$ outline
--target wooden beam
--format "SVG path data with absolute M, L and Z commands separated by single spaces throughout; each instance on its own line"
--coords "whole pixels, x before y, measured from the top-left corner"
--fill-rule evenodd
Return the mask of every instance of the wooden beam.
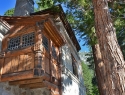
M 50 79 L 49 75 L 45 74 L 43 76 L 35 78 L 29 79 L 20 80 L 14 81 L 10 81 L 9 84 L 12 85 L 21 85 L 25 84 L 38 83 L 39 82 L 40 83 L 44 82 L 42 81 L 45 80 L 50 81 Z
M 55 91 L 59 91 L 59 90 L 58 86 L 52 83 L 47 81 L 43 81 L 43 82 L 46 86 L 47 87 L 49 88 L 47 89 L 51 89 Z
M 10 80 L 9 85 L 20 85 L 27 84 L 38 83 L 39 81 L 39 83 L 43 81 L 43 78 L 33 78 L 31 79 L 19 80 L 15 81 L 11 81 Z
M 24 16 L 20 17 L 22 16 L 12 17 L 4 16 L 0 16 L 1 19 L 7 21 L 8 23 L 12 25 L 13 24 L 22 24 L 20 23 L 25 24 L 31 24 L 32 22 L 32 24 L 36 22 L 38 22 L 42 20 L 48 19 L 48 18 L 52 16 L 48 14 L 44 14 L 42 15 L 29 16 L 23 17 Z
M 51 90 L 51 95 L 60 95 L 58 91 L 55 91 Z
M 22 84 L 18 86 L 21 88 L 28 88 L 32 89 L 37 88 L 47 87 L 47 88 L 52 90 L 54 92 L 59 92 L 59 90 L 58 86 L 55 85 L 50 82 L 46 81 L 42 81 L 42 82 L 33 83 L 27 84 Z
M 23 84 L 18 87 L 23 88 L 31 88 L 29 89 L 37 88 L 41 88 L 46 86 L 44 84 L 40 82 L 41 83 L 37 83 L 27 84 Z
M 19 80 L 24 79 L 33 78 L 34 77 L 32 68 L 31 70 L 19 72 L 12 73 L 1 75 L 1 80 L 2 82 L 9 81 Z
M 22 50 L 18 49 L 15 51 L 8 51 L 5 55 L 5 57 L 10 57 L 22 55 L 27 53 L 25 52 L 31 53 L 29 52 L 33 52 L 32 51 L 31 47 L 33 46 L 30 46 L 24 49 L 20 49 Z

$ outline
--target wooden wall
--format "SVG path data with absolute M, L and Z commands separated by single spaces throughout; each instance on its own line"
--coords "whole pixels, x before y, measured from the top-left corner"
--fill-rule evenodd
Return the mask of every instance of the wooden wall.
M 3 69 L 2 74 L 6 74 L 16 72 L 22 71 L 29 70 L 34 68 L 34 54 L 32 53 L 25 53 L 27 54 L 19 55 L 17 56 L 4 58 L 3 67 Z
M 6 53 L 4 58 L 2 59 L 0 59 L 0 65 L 1 65 L 0 67 L 2 71 L 1 75 L 2 74 L 12 74 L 12 73 L 25 71 L 32 70 L 37 67 L 35 67 L 35 60 L 39 60 L 36 58 L 36 54 L 34 50 L 33 51 L 33 47 L 34 45 L 26 47 L 26 48 L 19 49 L 11 51 L 8 51 L 7 50 L 8 42 L 9 42 L 8 38 L 10 39 L 14 37 L 21 36 L 28 33 L 33 32 L 35 33 L 35 44 L 37 44 L 38 38 L 38 34 L 40 33 L 37 33 L 38 30 L 39 29 L 33 26 L 32 27 L 27 25 L 26 27 L 21 27 L 23 26 L 17 27 L 19 28 L 18 32 L 16 29 L 12 29 L 16 32 L 11 31 L 6 37 L 3 41 L 3 51 L 7 51 L 7 52 Z M 42 31 L 41 34 L 43 34 L 48 38 L 49 42 L 49 51 L 46 51 L 45 47 L 41 53 L 42 57 L 41 66 L 43 68 L 40 68 L 46 72 L 44 73 L 46 73 L 51 76 L 49 77 L 54 77 L 57 81 L 59 77 L 59 70 L 58 72 L 59 64 L 58 59 L 59 55 L 59 51 L 57 46 L 52 41 L 49 36 L 46 32 L 47 32 L 47 29 L 45 29 L 43 33 Z M 57 57 L 57 59 L 54 59 L 52 56 L 52 44 L 54 44 L 56 49 Z M 38 40 L 42 40 L 42 38 L 43 37 L 40 37 L 41 39 Z M 42 46 L 42 41 L 41 44 Z

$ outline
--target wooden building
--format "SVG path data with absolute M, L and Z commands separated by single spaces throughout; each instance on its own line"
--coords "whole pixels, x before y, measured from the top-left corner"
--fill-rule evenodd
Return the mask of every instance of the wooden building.
M 72 85 L 70 81 L 70 77 L 76 81 L 77 81 L 78 85 L 78 91 L 79 89 L 78 95 L 85 95 L 85 94 L 82 75 L 81 62 L 79 57 L 77 53 L 80 49 L 80 46 L 66 18 L 61 6 L 60 5 L 55 7 L 59 10 L 57 11 L 53 10 L 52 8 L 30 14 L 30 16 L 11 16 L 13 17 L 5 16 L 0 16 L 0 19 L 10 25 L 10 29 L 9 30 L 5 35 L 2 41 L 2 49 L 0 55 L 0 67 L 1 75 L 0 82 L 9 82 L 10 85 L 16 85 L 22 88 L 36 89 L 37 88 L 46 88 L 50 90 L 51 94 L 52 95 L 69 95 L 65 93 L 63 84 L 70 85 Z M 67 78 L 68 82 L 65 82 L 64 75 L 67 75 L 65 74 L 69 74 Z

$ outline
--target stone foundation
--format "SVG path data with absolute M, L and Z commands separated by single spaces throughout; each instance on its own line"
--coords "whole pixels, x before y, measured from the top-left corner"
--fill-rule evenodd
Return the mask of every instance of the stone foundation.
M 17 86 L 10 86 L 7 82 L 5 83 L 1 82 L 3 83 L 0 83 L 0 95 L 50 95 L 50 91 L 49 90 L 45 88 L 31 89 L 26 88 L 24 89 L 20 88 Z

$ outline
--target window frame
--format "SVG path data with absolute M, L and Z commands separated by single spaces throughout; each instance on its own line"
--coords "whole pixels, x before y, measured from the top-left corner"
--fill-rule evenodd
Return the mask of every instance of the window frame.
M 50 40 L 43 32 L 42 34 L 42 38 L 41 36 L 42 40 L 42 44 L 46 51 L 49 52 L 50 52 Z M 46 47 L 46 42 L 44 41 L 47 41 L 47 45 Z M 42 39 L 45 38 L 44 40 Z M 44 43 L 45 43 L 45 44 L 44 45 Z
M 7 47 L 7 50 L 10 51 L 16 50 L 20 48 L 21 40 L 21 36 L 17 36 L 16 37 L 9 39 Z M 19 44 L 18 48 L 12 49 L 9 48 L 15 48 L 13 47 L 9 47 L 12 45 L 16 45 L 14 44 L 9 44 L 11 43 L 15 43 L 10 41 L 13 41 L 11 40 L 18 38 L 19 37 Z
M 52 43 L 51 52 L 52 57 L 56 60 L 58 60 L 58 54 L 56 49 L 57 47 L 53 44 Z
M 27 33 L 20 35 L 9 38 L 8 44 L 7 45 L 7 49 L 8 51 L 12 51 L 20 49 L 23 49 L 31 46 L 35 44 L 35 32 L 28 32 L 30 33 L 25 34 Z M 22 40 L 24 35 L 29 35 L 30 34 L 34 34 L 34 39 L 33 37 L 34 43 L 33 44 L 22 47 L 22 43 L 23 41 Z M 13 38 L 14 39 L 18 37 L 20 37 L 20 40 L 19 47 L 15 49 L 10 50 L 9 48 L 10 44 L 10 42 Z
M 76 64 L 77 62 L 71 53 L 72 61 L 73 74 L 78 78 L 78 68 Z

